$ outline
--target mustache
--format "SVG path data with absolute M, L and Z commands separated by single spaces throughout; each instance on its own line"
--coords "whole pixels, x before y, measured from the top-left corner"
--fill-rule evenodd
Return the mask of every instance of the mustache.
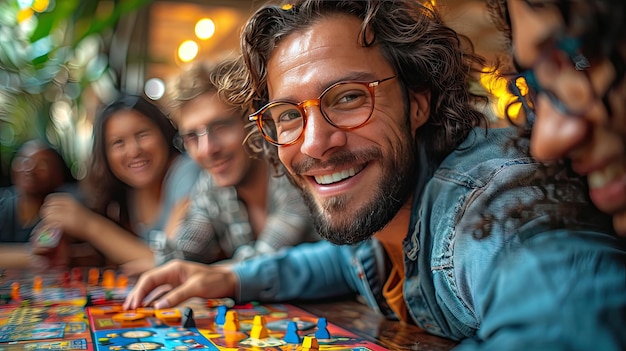
M 306 155 L 305 158 L 296 163 L 292 164 L 292 169 L 295 174 L 301 174 L 314 169 L 329 169 L 357 163 L 366 163 L 374 159 L 379 160 L 383 158 L 383 153 L 381 149 L 372 147 L 356 152 L 345 150 L 338 151 L 332 154 L 331 157 L 323 161 Z

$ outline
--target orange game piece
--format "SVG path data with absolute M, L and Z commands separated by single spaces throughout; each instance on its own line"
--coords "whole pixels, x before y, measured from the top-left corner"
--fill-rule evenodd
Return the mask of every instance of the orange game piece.
M 143 308 L 137 308 L 136 311 L 138 313 L 145 314 L 143 315 L 150 316 L 154 316 L 155 314 L 155 309 L 151 307 L 145 307 Z
M 33 282 L 33 290 L 36 291 L 41 291 L 41 290 L 43 286 L 43 280 L 41 276 L 38 275 L 34 277 Z
M 92 307 L 90 309 L 90 313 L 93 314 L 98 314 L 103 315 L 101 314 L 119 313 L 123 311 L 123 309 L 121 305 L 108 305 L 110 306 L 106 306 Z
M 88 274 L 88 285 L 93 286 L 94 286 L 98 285 L 100 272 L 98 268 L 90 268 Z
M 175 322 L 181 320 L 182 316 L 179 310 L 177 309 L 159 309 L 161 310 L 156 309 L 158 310 L 154 310 L 155 315 L 157 318 L 166 322 Z
M 240 325 L 237 312 L 233 310 L 228 310 L 225 317 L 225 322 L 223 326 L 223 330 L 225 331 L 229 331 L 234 332 L 239 331 L 240 327 Z
M 17 282 L 13 282 L 11 285 L 12 290 L 11 293 L 11 299 L 14 300 L 20 300 L 21 297 L 20 292 L 20 284 Z
M 128 278 L 127 276 L 123 274 L 119 274 L 116 281 L 116 287 L 119 288 L 126 288 L 128 285 Z
M 114 271 L 109 269 L 104 271 L 102 279 L 102 286 L 107 289 L 111 289 L 115 287 L 115 273 Z
M 253 321 L 253 325 L 250 333 L 250 337 L 254 339 L 264 339 L 269 337 L 269 334 L 266 325 L 266 321 L 264 316 L 260 315 L 255 315 Z
M 302 345 L 302 351 L 319 351 L 319 344 L 316 338 L 311 336 L 304 336 L 304 337 Z
M 140 320 L 145 318 L 146 316 L 140 313 L 132 312 L 124 312 L 111 316 L 112 320 L 121 323 L 135 321 Z

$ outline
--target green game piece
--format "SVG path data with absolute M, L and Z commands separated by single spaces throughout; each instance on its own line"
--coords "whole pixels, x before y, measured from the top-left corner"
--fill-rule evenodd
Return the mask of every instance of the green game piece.
M 112 291 L 108 290 L 106 290 L 105 293 L 105 300 L 112 300 L 114 297 L 114 295 Z

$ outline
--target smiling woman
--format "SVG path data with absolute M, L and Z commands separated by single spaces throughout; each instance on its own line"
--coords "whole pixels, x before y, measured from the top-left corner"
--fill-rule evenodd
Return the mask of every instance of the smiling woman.
M 155 254 L 161 255 L 165 249 L 165 228 L 170 214 L 186 208 L 187 195 L 198 174 L 199 170 L 189 158 L 180 154 L 173 145 L 172 141 L 176 131 L 165 114 L 143 97 L 126 95 L 105 107 L 97 117 L 94 126 L 94 142 L 91 164 L 85 183 L 87 202 L 92 211 L 66 197 L 57 196 L 47 199 L 43 211 L 45 221 L 56 225 L 73 238 L 90 243 L 116 264 L 120 264 L 130 274 L 139 273 L 154 265 Z

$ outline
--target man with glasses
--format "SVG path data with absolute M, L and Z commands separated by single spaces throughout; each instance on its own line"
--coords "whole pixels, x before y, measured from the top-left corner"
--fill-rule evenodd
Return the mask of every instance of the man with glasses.
M 245 80 L 237 76 L 244 67 L 242 60 L 230 59 L 214 65 L 198 63 L 180 75 L 170 91 L 171 105 L 173 116 L 179 131 L 173 142 L 179 150 L 187 152 L 205 171 L 199 177 L 193 188 L 190 207 L 171 232 L 175 255 L 188 260 L 207 263 L 225 259 L 240 261 L 260 254 L 274 252 L 282 247 L 295 245 L 303 241 L 312 241 L 318 238 L 313 228 L 308 211 L 298 190 L 291 185 L 272 157 L 265 157 L 258 146 L 254 150 L 254 143 L 244 145 L 250 131 L 245 96 L 240 94 L 245 84 Z
M 233 296 L 240 302 L 251 300 L 273 301 L 328 298 L 355 293 L 382 315 L 420 326 L 428 332 L 460 341 L 459 349 L 522 350 L 621 349 L 625 341 L 623 331 L 626 315 L 626 251 L 610 232 L 610 219 L 591 207 L 579 178 L 562 173 L 558 182 L 543 182 L 539 165 L 528 156 L 524 143 L 509 144 L 516 131 L 508 128 L 486 129 L 486 117 L 475 110 L 475 98 L 468 89 L 471 67 L 484 67 L 484 62 L 463 47 L 461 38 L 430 7 L 415 1 L 320 1 L 310 0 L 282 7 L 270 6 L 256 11 L 243 30 L 242 48 L 259 109 L 251 115 L 267 141 L 278 146 L 278 154 L 291 180 L 302 190 L 320 234 L 330 242 L 303 245 L 269 257 L 261 257 L 231 266 L 201 266 L 177 262 L 145 274 L 125 301 L 125 308 L 139 307 L 149 292 L 163 283 L 178 286 L 154 302 L 157 308 L 174 305 L 192 296 L 212 297 Z M 564 214 L 575 207 L 582 215 L 571 221 Z M 564 198 L 568 201 L 568 208 L 559 205 Z
M 530 90 L 530 94 L 523 98 L 533 111 L 534 115 L 530 148 L 532 156 L 543 162 L 552 162 L 568 158 L 575 172 L 587 177 L 590 197 L 598 208 L 612 215 L 615 231 L 626 236 L 626 4 L 621 0 L 551 0 L 491 0 L 490 4 L 501 27 L 511 37 L 514 59 Z

